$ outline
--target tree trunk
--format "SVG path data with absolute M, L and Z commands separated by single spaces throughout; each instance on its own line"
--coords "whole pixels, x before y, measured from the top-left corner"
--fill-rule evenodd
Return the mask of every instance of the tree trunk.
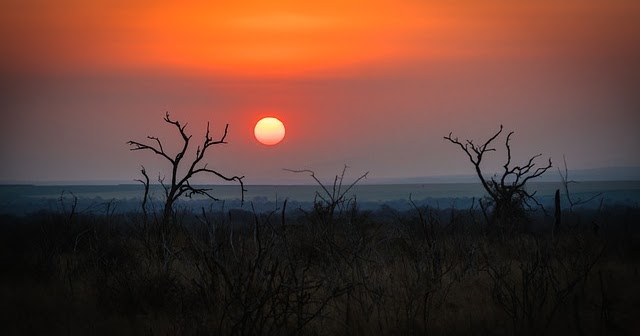
M 555 215 L 554 232 L 560 229 L 561 225 L 561 212 L 560 195 L 560 191 L 558 188 L 555 193 L 555 203 L 554 201 L 555 207 Z

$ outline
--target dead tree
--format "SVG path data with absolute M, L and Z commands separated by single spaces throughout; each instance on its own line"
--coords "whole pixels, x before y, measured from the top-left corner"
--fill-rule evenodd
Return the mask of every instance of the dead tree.
M 525 206 L 529 206 L 531 202 L 539 205 L 533 197 L 535 193 L 529 193 L 525 188 L 526 183 L 531 180 L 540 176 L 552 167 L 551 159 L 548 160 L 548 164 L 541 167 L 535 168 L 535 159 L 543 154 L 534 155 L 523 165 L 517 165 L 512 167 L 512 161 L 510 141 L 513 131 L 508 134 L 505 141 L 507 156 L 506 161 L 503 166 L 504 169 L 501 176 L 495 175 L 487 180 L 482 171 L 481 164 L 485 154 L 497 150 L 492 147 L 492 142 L 503 132 L 503 126 L 501 125 L 499 131 L 481 145 L 476 145 L 472 140 L 459 141 L 457 137 L 453 138 L 451 133 L 443 138 L 454 144 L 459 146 L 467 155 L 474 167 L 477 175 L 486 191 L 489 195 L 492 205 L 492 217 L 502 223 L 503 222 L 514 219 L 522 218 Z
M 171 163 L 171 178 L 170 185 L 165 183 L 165 178 L 159 176 L 158 181 L 163 187 L 165 195 L 165 202 L 163 212 L 163 222 L 166 223 L 174 216 L 174 203 L 182 196 L 190 197 L 197 194 L 206 196 L 214 200 L 218 200 L 209 192 L 213 189 L 193 186 L 190 181 L 195 175 L 211 174 L 226 181 L 236 181 L 240 184 L 242 195 L 242 200 L 244 200 L 244 187 L 243 180 L 244 176 L 235 176 L 229 177 L 207 167 L 207 164 L 201 165 L 206 153 L 207 149 L 215 145 L 226 144 L 226 138 L 228 130 L 228 123 L 225 127 L 223 135 L 218 140 L 214 140 L 210 135 L 210 128 L 208 122 L 205 138 L 202 144 L 198 146 L 193 160 L 187 164 L 187 171 L 182 175 L 179 174 L 179 170 L 189 147 L 192 136 L 185 133 L 186 124 L 182 125 L 179 121 L 170 119 L 168 111 L 164 118 L 165 122 L 176 127 L 182 138 L 182 149 L 174 156 L 169 155 L 165 150 L 162 143 L 159 138 L 152 136 L 146 137 L 150 140 L 155 142 L 154 146 L 134 141 L 128 141 L 132 151 L 141 150 L 149 150 L 156 154 L 161 156 Z M 149 181 L 143 166 L 142 172 L 145 177 L 144 181 L 140 180 L 145 186 L 145 198 L 148 191 Z

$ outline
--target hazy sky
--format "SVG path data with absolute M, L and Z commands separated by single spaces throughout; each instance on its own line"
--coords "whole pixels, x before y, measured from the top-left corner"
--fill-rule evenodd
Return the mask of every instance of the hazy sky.
M 130 152 L 126 140 L 144 141 L 147 135 L 159 136 L 168 146 L 180 144 L 178 133 L 161 119 L 166 111 L 187 125 L 187 132 L 194 134 L 193 145 L 201 141 L 208 120 L 216 138 L 229 123 L 228 144 L 210 149 L 208 166 L 228 175 L 245 175 L 247 183 L 275 183 L 297 177 L 281 168 L 312 169 L 327 177 L 338 172 L 345 163 L 352 167 L 353 176 L 369 171 L 371 177 L 399 177 L 473 173 L 465 155 L 441 137 L 452 131 L 461 138 L 484 140 L 502 125 L 514 132 L 513 149 L 517 159 L 540 153 L 560 164 L 565 153 L 571 169 L 640 165 L 640 2 L 635 0 L 405 1 L 379 0 L 357 1 L 228 1 L 164 2 L 160 1 L 4 0 L 0 5 L 0 158 L 0 181 L 127 180 L 138 178 L 140 163 L 153 175 L 167 166 L 150 153 Z M 286 126 L 286 137 L 281 144 L 268 148 L 253 139 L 253 124 L 266 115 L 279 117 Z M 492 154 L 501 160 L 502 151 Z

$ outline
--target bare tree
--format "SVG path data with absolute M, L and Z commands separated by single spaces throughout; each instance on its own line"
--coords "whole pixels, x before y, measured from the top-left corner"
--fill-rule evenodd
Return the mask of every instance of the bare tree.
M 179 169 L 187 152 L 192 136 L 185 133 L 186 124 L 182 125 L 179 121 L 171 119 L 168 111 L 164 118 L 165 122 L 176 127 L 182 138 L 182 149 L 174 156 L 169 155 L 165 150 L 162 143 L 159 138 L 152 136 L 146 137 L 156 143 L 152 145 L 134 141 L 126 142 L 133 147 L 130 150 L 134 151 L 139 150 L 148 150 L 163 157 L 171 163 L 171 180 L 170 184 L 165 184 L 164 177 L 159 176 L 158 181 L 163 187 L 165 194 L 165 202 L 163 212 L 163 222 L 167 223 L 172 217 L 174 213 L 174 203 L 183 195 L 190 197 L 195 194 L 204 195 L 214 200 L 218 200 L 209 192 L 213 189 L 193 186 L 189 181 L 195 176 L 201 174 L 211 174 L 226 181 L 236 181 L 240 184 L 242 195 L 242 200 L 244 200 L 244 187 L 243 180 L 244 176 L 235 176 L 229 177 L 218 172 L 218 171 L 208 168 L 207 164 L 199 165 L 203 160 L 208 148 L 215 145 L 226 144 L 226 138 L 228 130 L 228 123 L 225 127 L 223 135 L 218 140 L 214 140 L 210 135 L 210 128 L 208 122 L 205 138 L 202 144 L 198 146 L 193 161 L 187 164 L 187 170 L 182 176 L 179 172 Z M 137 180 L 145 185 L 145 199 L 148 192 L 148 187 L 149 181 L 143 166 L 142 173 L 145 177 L 145 180 Z
M 500 177 L 495 175 L 489 179 L 485 178 L 482 172 L 481 164 L 485 154 L 492 151 L 497 151 L 492 146 L 492 142 L 503 132 L 503 126 L 500 124 L 500 129 L 491 137 L 481 145 L 477 145 L 471 140 L 466 140 L 462 143 L 457 137 L 453 138 L 451 133 L 443 138 L 454 144 L 459 146 L 467 155 L 474 167 L 478 177 L 493 202 L 493 213 L 494 218 L 500 221 L 516 218 L 522 216 L 524 207 L 530 201 L 537 203 L 533 197 L 534 193 L 529 193 L 525 188 L 526 183 L 531 180 L 540 176 L 552 167 L 551 159 L 548 160 L 548 164 L 544 166 L 536 168 L 535 159 L 543 154 L 534 155 L 523 165 L 512 166 L 512 161 L 510 141 L 513 131 L 508 134 L 505 141 L 505 145 L 507 153 L 507 159 L 503 166 L 504 169 Z

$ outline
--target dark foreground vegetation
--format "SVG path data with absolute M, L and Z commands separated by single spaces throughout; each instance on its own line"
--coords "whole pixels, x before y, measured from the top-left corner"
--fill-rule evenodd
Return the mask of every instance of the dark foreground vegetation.
M 640 233 L 638 208 L 611 208 L 564 211 L 560 227 L 551 215 L 534 214 L 525 219 L 489 224 L 482 211 L 415 208 L 404 213 L 385 208 L 374 212 L 359 211 L 353 202 L 335 204 L 319 202 L 311 212 L 286 208 L 286 202 L 270 213 L 204 210 L 198 214 L 176 212 L 171 220 L 163 221 L 163 214 L 79 214 L 72 211 L 39 213 L 21 217 L 3 216 L 0 227 L 2 274 L 0 278 L 1 334 L 53 334 L 78 335 L 101 334 L 189 335 L 206 334 L 261 335 L 309 334 L 314 335 L 428 334 L 439 335 L 546 335 L 638 335 L 640 311 Z
M 495 150 L 492 144 L 502 133 L 503 127 L 486 141 L 477 143 L 448 136 L 444 138 L 466 153 L 489 197 L 466 210 L 425 208 L 414 204 L 409 212 L 384 207 L 374 212 L 358 210 L 355 196 L 349 199 L 348 192 L 365 174 L 343 189 L 346 166 L 331 186 L 323 185 L 311 170 L 291 170 L 295 173 L 307 173 L 322 187 L 311 209 L 287 209 L 287 203 L 278 204 L 272 212 L 216 211 L 203 209 L 198 213 L 177 210 L 180 196 L 203 195 L 215 199 L 210 190 L 190 184 L 191 177 L 200 174 L 238 182 L 244 194 L 243 176 L 226 176 L 202 164 L 207 148 L 225 143 L 227 127 L 218 141 L 210 136 L 209 127 L 184 175 L 177 174 L 191 141 L 183 125 L 166 114 L 165 121 L 180 133 L 184 147 L 174 156 L 165 152 L 160 138 L 148 137 L 151 144 L 130 141 L 131 149 L 153 152 L 172 164 L 171 177 L 157 179 L 165 191 L 164 204 L 157 212 L 149 198 L 150 179 L 143 166 L 141 172 L 145 189 L 140 213 L 116 214 L 108 204 L 103 214 L 78 213 L 76 197 L 69 208 L 61 196 L 61 211 L 37 213 L 26 217 L 3 216 L 0 227 L 2 334 L 131 335 L 287 335 L 291 334 L 318 335 L 426 334 L 443 335 L 572 335 L 640 334 L 637 319 L 640 314 L 640 239 L 640 208 L 621 207 L 580 210 L 575 206 L 587 201 L 571 201 L 566 170 L 563 179 L 568 206 L 562 211 L 560 191 L 556 191 L 554 216 L 527 211 L 540 205 L 524 185 L 551 168 L 551 161 L 536 169 L 537 154 L 520 166 L 511 162 L 510 132 L 505 139 L 507 157 L 502 175 L 486 179 L 481 168 L 482 157 Z

